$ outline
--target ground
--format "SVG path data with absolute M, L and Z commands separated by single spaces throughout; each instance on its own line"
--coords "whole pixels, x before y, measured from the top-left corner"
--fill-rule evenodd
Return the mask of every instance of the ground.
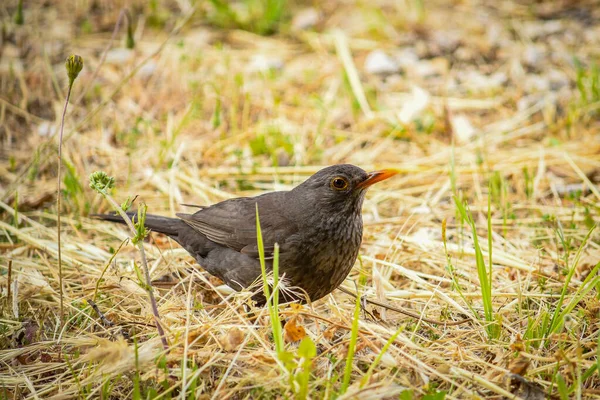
M 487 399 L 600 398 L 599 318 L 600 306 L 600 232 L 596 227 L 600 213 L 600 66 L 600 3 L 596 1 L 370 1 L 287 2 L 283 0 L 140 1 L 24 2 L 22 15 L 16 0 L 0 4 L 2 39 L 0 63 L 0 398 L 360 398 Z M 172 216 L 192 204 L 207 205 L 229 198 L 292 188 L 323 166 L 349 162 L 365 169 L 396 168 L 401 174 L 371 188 L 363 208 L 365 230 L 359 259 L 342 287 L 361 294 L 360 302 L 339 290 L 312 305 L 258 308 L 249 303 L 250 292 L 234 293 L 201 269 L 175 242 L 154 233 L 142 242 L 168 350 L 163 349 L 149 300 L 141 255 L 126 227 L 91 219 L 90 214 L 113 210 L 109 200 L 89 187 L 89 176 L 100 169 L 116 180 L 109 194 L 119 205 L 135 198 L 134 209 L 146 204 L 149 213 Z M 83 57 L 83 69 L 75 80 L 66 112 L 61 159 L 61 205 L 57 207 L 58 153 L 61 120 L 69 84 L 64 59 L 73 54 Z M 431 322 L 367 303 L 370 299 L 409 311 Z

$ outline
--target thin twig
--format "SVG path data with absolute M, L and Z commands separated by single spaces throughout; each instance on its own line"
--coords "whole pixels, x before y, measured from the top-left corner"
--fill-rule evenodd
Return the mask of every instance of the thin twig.
M 87 299 L 87 303 L 89 304 L 99 317 L 102 322 L 105 326 L 106 327 L 110 327 L 114 326 L 114 323 L 106 318 L 106 316 L 100 310 L 96 303 L 92 300 Z

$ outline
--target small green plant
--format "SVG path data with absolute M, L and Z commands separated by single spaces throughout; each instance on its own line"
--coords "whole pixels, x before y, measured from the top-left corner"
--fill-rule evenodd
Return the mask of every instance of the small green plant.
M 550 314 L 547 308 L 544 307 L 537 310 L 535 318 L 529 317 L 528 316 L 527 327 L 523 335 L 525 342 L 526 350 L 531 346 L 535 348 L 539 348 L 543 340 L 545 333 L 548 329 L 550 322 Z
M 310 337 L 306 336 L 300 343 L 297 353 L 301 361 L 299 363 L 299 371 L 295 376 L 295 381 L 298 383 L 297 398 L 302 399 L 306 399 L 309 391 L 308 387 L 312 368 L 312 361 L 317 353 L 315 344 Z
M 75 207 L 76 211 L 79 211 L 86 206 L 85 202 L 82 202 L 82 196 L 84 192 L 80 177 L 77 173 L 75 166 L 66 160 L 64 160 L 64 166 L 66 167 L 64 176 L 63 181 L 64 186 L 63 195 L 64 196 L 72 200 Z
M 600 102 L 600 68 L 593 63 L 587 70 L 580 60 L 575 59 L 576 75 L 576 85 L 580 95 L 582 103 L 582 105 L 588 105 Z
M 67 108 L 71 94 L 73 83 L 83 68 L 83 59 L 77 55 L 72 55 L 66 59 L 65 66 L 69 81 L 67 94 L 61 120 L 58 150 L 57 194 L 57 241 L 58 255 L 59 277 L 60 311 L 60 318 L 61 326 L 64 322 L 64 307 L 63 284 L 62 259 L 61 242 L 61 202 L 62 196 L 61 185 L 62 149 L 64 124 Z M 22 6 L 21 2 L 18 3 Z
M 283 362 L 285 367 L 289 374 L 289 388 L 294 393 L 294 397 L 299 400 L 306 399 L 309 393 L 309 384 L 312 371 L 312 362 L 316 355 L 316 346 L 310 337 L 306 336 L 302 340 L 295 354 L 287 351 L 280 354 L 280 358 Z
M 576 86 L 580 97 L 572 101 L 568 108 L 566 119 L 567 128 L 572 132 L 576 124 L 587 117 L 596 116 L 600 113 L 600 68 L 595 63 L 587 67 L 576 57 L 574 61 L 576 72 Z
M 491 217 L 491 197 L 488 195 L 488 213 L 487 217 L 488 225 L 488 257 L 489 269 L 485 263 L 482 251 L 477 234 L 476 226 L 467 204 L 462 202 L 456 197 L 454 197 L 456 207 L 462 219 L 471 227 L 473 242 L 473 246 L 475 250 L 476 264 L 481 290 L 486 324 L 486 330 L 490 339 L 495 339 L 499 337 L 500 331 L 500 327 L 494 316 L 492 300 L 492 285 L 493 281 L 492 270 L 492 240 Z
M 550 321 L 548 325 L 544 337 L 548 338 L 551 334 L 556 333 L 564 326 L 564 319 L 587 294 L 591 290 L 596 287 L 600 279 L 597 273 L 600 268 L 600 262 L 595 266 L 575 292 L 571 299 L 564 309 L 562 308 L 570 283 L 578 265 L 584 249 L 591 235 L 596 228 L 595 226 L 589 230 L 586 236 L 579 247 L 575 256 L 572 266 L 569 266 L 569 257 L 565 255 L 565 265 L 567 270 L 567 274 L 561 292 L 560 297 L 556 305 Z M 566 248 L 564 233 L 559 229 L 559 236 L 565 248 Z M 564 252 L 568 255 L 568 250 Z
M 114 187 L 115 181 L 113 177 L 109 176 L 104 171 L 96 171 L 90 175 L 90 188 L 103 196 L 120 216 L 126 224 L 133 235 L 131 239 L 133 244 L 137 246 L 140 253 L 144 275 L 142 279 L 141 272 L 136 268 L 136 272 L 141 283 L 145 281 L 144 288 L 148 294 L 156 324 L 157 330 L 161 339 L 164 349 L 168 349 L 168 344 L 160 321 L 160 317 L 152 285 L 145 252 L 143 245 L 143 239 L 148 235 L 149 231 L 145 228 L 146 212 L 147 207 L 143 205 L 139 208 L 137 218 L 134 224 L 126 212 L 126 209 L 130 207 L 131 203 L 128 198 L 121 206 L 111 197 L 110 190 Z
M 357 342 L 358 340 L 358 329 L 361 305 L 361 289 L 365 282 L 366 278 L 362 274 L 359 278 L 359 283 L 355 302 L 350 341 L 348 347 L 348 351 L 341 388 L 339 394 L 342 395 L 347 391 L 350 381 L 352 370 L 352 365 Z
M 23 25 L 24 24 L 23 7 L 23 0 L 19 0 L 17 4 L 17 9 L 14 16 L 14 20 L 15 24 L 19 25 Z
M 293 154 L 293 144 L 289 136 L 280 130 L 274 127 L 269 127 L 264 132 L 257 135 L 249 141 L 250 148 L 255 156 L 265 155 L 270 157 L 273 165 L 278 165 L 279 161 L 279 155 L 283 152 L 287 157 L 291 157 Z
M 208 17 L 212 23 L 220 27 L 228 29 L 233 28 L 247 30 L 262 35 L 270 35 L 278 31 L 281 23 L 285 15 L 286 7 L 286 0 L 244 0 L 236 3 L 223 0 L 209 0 L 213 7 Z

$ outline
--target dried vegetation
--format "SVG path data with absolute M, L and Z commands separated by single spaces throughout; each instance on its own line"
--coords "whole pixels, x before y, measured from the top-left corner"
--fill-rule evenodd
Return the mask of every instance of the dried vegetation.
M 600 142 L 600 6 L 598 1 L 507 2 L 465 1 L 337 1 L 296 3 L 272 0 L 129 2 L 129 17 L 110 41 L 123 4 L 107 1 L 59 2 L 27 1 L 20 19 L 16 0 L 0 4 L 3 30 L 0 64 L 0 398 L 305 398 L 516 398 L 600 398 L 599 318 L 600 306 L 600 230 L 592 228 L 599 222 Z M 88 175 L 100 169 L 117 178 L 113 197 L 121 202 L 136 194 L 151 213 L 173 215 L 184 203 L 208 204 L 232 197 L 290 188 L 324 165 L 343 162 L 400 169 L 403 174 L 372 189 L 364 206 L 365 234 L 360 258 L 344 287 L 440 321 L 471 320 L 463 325 L 430 324 L 367 304 L 353 330 L 356 301 L 340 291 L 307 307 L 279 306 L 286 353 L 276 355 L 268 309 L 247 308 L 248 293 L 233 293 L 197 267 L 186 252 L 164 237 L 153 234 L 144 245 L 169 351 L 162 348 L 144 286 L 135 266 L 141 261 L 124 228 L 90 219 L 88 214 L 111 209 L 102 197 L 88 188 Z M 86 64 L 74 86 L 63 143 L 62 259 L 65 323 L 61 327 L 56 224 L 57 132 L 66 92 L 65 59 L 70 53 L 82 56 Z M 126 46 L 125 34 L 129 25 L 135 41 Z

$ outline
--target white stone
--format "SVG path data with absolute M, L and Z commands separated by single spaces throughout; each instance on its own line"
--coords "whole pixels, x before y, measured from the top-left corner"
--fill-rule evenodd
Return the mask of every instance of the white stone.
M 399 66 L 391 57 L 381 50 L 375 50 L 368 54 L 364 64 L 366 72 L 370 74 L 384 74 L 382 75 L 398 73 L 399 69 Z
M 532 45 L 528 45 L 525 49 L 523 53 L 522 60 L 524 64 L 530 67 L 535 68 L 540 68 L 542 63 L 545 58 L 545 53 L 544 49 L 540 46 Z
M 307 8 L 300 11 L 293 17 L 291 25 L 293 30 L 305 30 L 313 28 L 319 21 L 321 17 L 320 13 L 314 8 Z
M 464 115 L 458 115 L 451 117 L 450 121 L 454 135 L 458 143 L 465 143 L 471 139 L 475 135 L 476 131 L 472 125 L 469 119 Z
M 146 79 L 153 75 L 157 68 L 157 64 L 154 61 L 150 60 L 140 68 L 137 73 L 137 76 L 142 79 Z
M 249 63 L 248 68 L 251 72 L 266 72 L 270 70 L 278 70 L 283 69 L 284 63 L 281 59 L 274 57 L 269 57 L 262 54 L 258 54 L 253 56 Z
M 418 116 L 428 105 L 430 100 L 430 96 L 428 92 L 419 87 L 414 86 L 410 98 L 404 103 L 398 115 L 398 119 L 404 124 L 408 124 Z
M 105 62 L 108 64 L 123 64 L 128 62 L 133 56 L 133 51 L 129 49 L 121 48 L 114 48 L 107 52 Z
M 37 130 L 39 136 L 46 137 L 52 136 L 54 134 L 56 130 L 56 126 L 52 123 L 47 121 L 44 121 L 38 125 Z

